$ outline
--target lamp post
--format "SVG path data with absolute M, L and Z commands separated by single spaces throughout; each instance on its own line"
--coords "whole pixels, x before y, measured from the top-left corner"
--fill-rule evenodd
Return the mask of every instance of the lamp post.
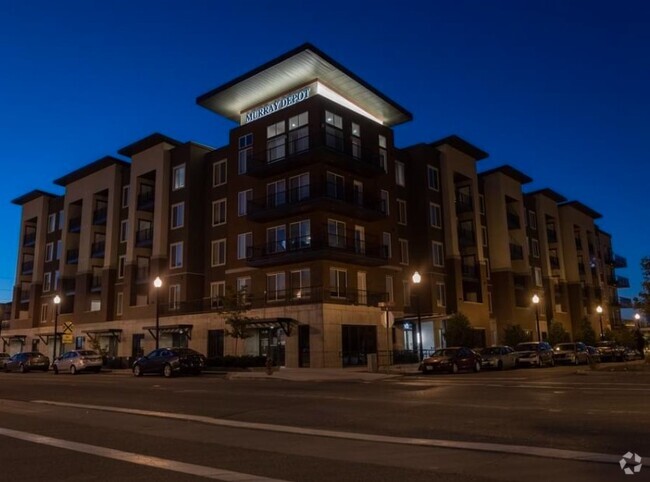
M 640 329 L 640 319 L 641 317 L 639 313 L 635 313 L 634 317 L 637 330 L 638 329 Z
M 162 286 L 162 280 L 158 275 L 153 282 L 155 289 L 155 333 L 156 331 L 155 348 L 158 349 L 159 347 L 159 290 Z
M 54 331 L 53 360 L 55 360 L 57 356 L 57 342 L 58 320 L 59 308 L 61 301 L 60 295 L 56 295 L 53 300 L 55 307 L 54 327 Z
M 421 282 L 421 276 L 417 270 L 412 276 L 412 282 L 416 285 L 415 290 L 417 317 L 417 329 L 418 347 L 419 361 L 423 361 L 423 347 L 421 329 L 421 315 L 420 302 L 419 285 Z
M 603 314 L 603 309 L 601 305 L 598 305 L 596 309 L 597 313 L 599 314 L 600 332 L 600 339 L 603 340 L 604 338 L 603 321 L 602 312 Z
M 539 314 L 538 305 L 540 301 L 540 297 L 536 294 L 532 297 L 532 301 L 535 307 L 536 324 L 538 340 L 539 341 L 541 342 L 541 335 L 539 319 Z

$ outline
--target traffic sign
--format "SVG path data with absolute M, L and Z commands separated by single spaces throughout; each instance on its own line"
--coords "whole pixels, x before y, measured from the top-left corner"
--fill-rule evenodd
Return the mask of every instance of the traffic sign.
M 63 323 L 63 333 L 67 333 L 72 334 L 74 326 L 72 322 L 68 321 Z
M 61 339 L 63 344 L 72 344 L 73 342 L 73 335 L 71 334 L 63 333 Z

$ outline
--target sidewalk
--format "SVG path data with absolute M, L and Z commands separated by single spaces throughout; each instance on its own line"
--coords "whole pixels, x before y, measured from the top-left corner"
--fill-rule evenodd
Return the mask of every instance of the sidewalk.
M 227 379 L 235 380 L 240 379 L 259 379 L 297 381 L 318 381 L 322 382 L 331 381 L 354 381 L 369 382 L 387 379 L 400 375 L 391 371 L 390 373 L 382 372 L 372 373 L 368 372 L 366 367 L 342 368 L 286 368 L 282 367 L 273 371 L 271 375 L 267 374 L 264 370 L 260 371 L 240 372 L 231 372 L 226 375 Z

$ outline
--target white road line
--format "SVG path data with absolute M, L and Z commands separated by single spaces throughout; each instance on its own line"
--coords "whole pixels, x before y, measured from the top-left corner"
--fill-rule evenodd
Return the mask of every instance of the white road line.
M 598 463 L 617 464 L 620 459 L 620 455 L 598 453 L 540 447 L 490 443 L 468 442 L 437 439 L 429 439 L 389 436 L 349 432 L 345 432 L 252 422 L 248 422 L 214 418 L 205 416 L 124 408 L 119 407 L 71 403 L 42 400 L 33 400 L 32 403 L 126 414 L 196 422 L 204 424 L 240 429 L 258 430 L 309 436 L 403 445 L 436 447 L 440 448 L 502 453 L 517 455 Z
M 286 481 L 210 467 L 176 461 L 150 456 L 81 443 L 59 439 L 27 432 L 13 430 L 0 427 L 0 435 L 33 443 L 50 446 L 87 454 L 150 467 L 217 480 L 231 482 L 286 482 Z

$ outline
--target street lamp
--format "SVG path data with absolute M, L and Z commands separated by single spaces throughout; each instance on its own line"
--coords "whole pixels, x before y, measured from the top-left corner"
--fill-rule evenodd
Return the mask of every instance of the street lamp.
M 635 313 L 634 317 L 635 321 L 635 322 L 637 329 L 640 328 L 640 319 L 641 317 L 639 313 Z
M 53 300 L 55 307 L 54 329 L 54 333 L 53 360 L 56 359 L 57 353 L 57 338 L 58 320 L 59 308 L 61 301 L 60 295 L 56 295 Z
M 598 305 L 596 309 L 596 310 L 599 315 L 600 329 L 600 339 L 603 340 L 604 338 L 603 322 L 603 318 L 602 316 L 603 310 L 602 306 Z
M 421 283 L 421 276 L 417 270 L 412 276 L 412 281 L 416 286 L 415 290 L 417 317 L 417 329 L 418 345 L 419 361 L 423 361 L 423 348 L 421 328 L 421 319 L 420 298 L 418 285 Z
M 539 316 L 538 305 L 540 301 L 540 297 L 536 294 L 532 297 L 532 301 L 535 307 L 536 325 L 537 329 L 538 341 L 542 342 L 541 337 L 541 333 L 540 329 Z
M 162 286 L 162 282 L 161 278 L 157 276 L 153 282 L 155 289 L 155 327 L 156 325 L 155 332 L 156 332 L 155 347 L 157 350 L 159 347 L 159 290 Z

